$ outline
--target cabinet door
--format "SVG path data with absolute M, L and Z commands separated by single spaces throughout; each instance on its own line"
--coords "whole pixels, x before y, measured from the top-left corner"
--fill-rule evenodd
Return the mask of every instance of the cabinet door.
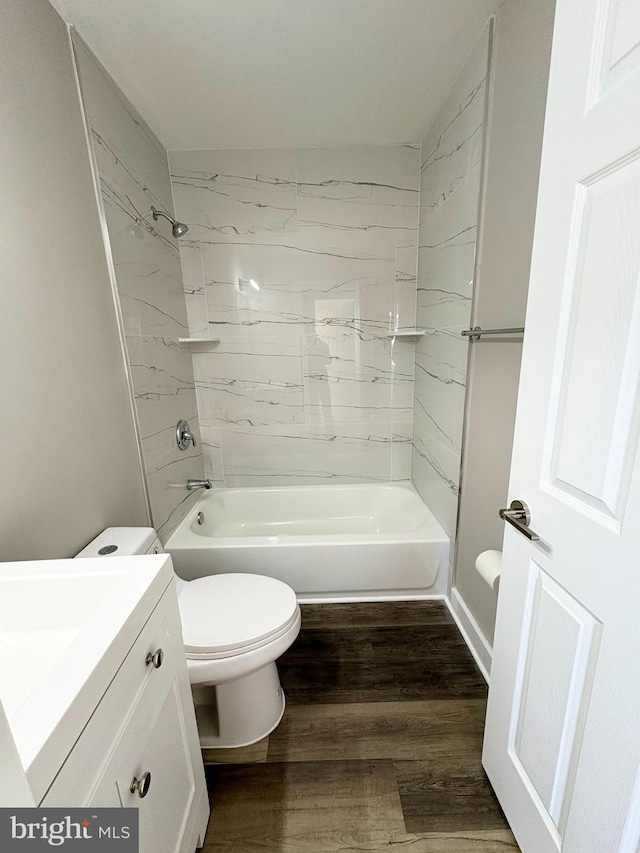
M 117 785 L 113 777 L 103 777 L 91 796 L 90 800 L 86 803 L 87 807 L 105 808 L 107 807 L 116 808 L 120 808 L 122 805 Z M 74 802 L 71 806 L 77 806 Z
M 96 807 L 121 806 L 138 808 L 140 824 L 140 853 L 192 853 L 197 837 L 203 837 L 207 825 L 206 786 L 181 633 L 177 601 L 172 591 L 162 601 L 121 668 L 43 801 L 42 806 L 92 805 Z M 165 659 L 158 668 L 145 668 L 146 653 L 162 644 Z M 141 778 L 150 772 L 150 784 L 144 798 L 138 790 L 130 791 L 133 780 Z
M 123 734 L 138 713 L 138 706 L 159 708 L 170 683 L 176 672 L 186 667 L 175 598 L 171 587 L 159 602 L 109 686 L 41 804 L 48 807 L 80 806 L 89 804 L 100 805 L 96 797 L 106 791 L 111 805 L 110 785 L 104 778 L 105 770 L 110 764 Z M 159 669 L 146 663 L 147 654 L 160 648 L 164 651 L 164 662 Z M 113 779 L 112 789 L 116 787 Z
M 174 853 L 180 849 L 186 824 L 194 799 L 196 787 L 192 768 L 179 685 L 174 679 L 163 702 L 155 725 L 142 735 L 131 753 L 119 756 L 116 778 L 122 807 L 138 807 L 140 827 L 140 853 Z M 132 782 L 143 778 L 145 773 L 151 774 L 147 794 L 142 798 L 138 790 L 131 791 Z

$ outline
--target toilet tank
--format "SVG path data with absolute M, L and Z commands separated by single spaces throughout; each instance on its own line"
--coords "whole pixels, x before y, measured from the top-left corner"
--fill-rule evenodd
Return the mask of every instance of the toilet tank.
M 104 556 L 128 556 L 150 554 L 160 554 L 165 553 L 154 528 L 128 527 L 110 527 L 105 530 L 76 555 L 77 558 L 82 558 Z

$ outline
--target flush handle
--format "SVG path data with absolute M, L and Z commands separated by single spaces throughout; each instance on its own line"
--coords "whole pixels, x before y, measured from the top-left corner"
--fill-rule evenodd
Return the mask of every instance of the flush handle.
M 508 509 L 499 509 L 499 516 L 510 524 L 531 541 L 537 541 L 541 538 L 529 527 L 531 520 L 531 516 L 529 508 L 523 501 L 517 500 L 513 500 Z
M 140 798 L 146 797 L 149 791 L 151 782 L 151 773 L 147 770 L 139 779 L 134 777 L 130 785 L 129 791 L 133 794 L 137 791 Z
M 164 655 L 163 650 L 159 647 L 154 653 L 150 652 L 146 655 L 145 662 L 145 666 L 153 665 L 154 669 L 159 669 L 162 665 L 164 659 Z

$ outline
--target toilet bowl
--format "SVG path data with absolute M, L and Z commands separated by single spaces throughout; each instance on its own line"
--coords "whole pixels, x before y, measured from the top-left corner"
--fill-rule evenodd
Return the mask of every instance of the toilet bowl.
M 284 583 L 269 577 L 239 573 L 210 576 L 181 584 L 179 600 L 188 670 L 195 702 L 202 746 L 244 746 L 261 739 L 275 729 L 284 714 L 285 700 L 275 662 L 291 645 L 299 633 L 301 616 L 294 591 Z
M 178 597 L 187 665 L 195 705 L 202 748 L 247 746 L 263 738 L 276 728 L 283 716 L 285 701 L 275 661 L 292 645 L 300 630 L 301 616 L 294 591 L 287 585 L 273 578 L 259 575 L 229 573 L 209 576 L 188 582 L 176 577 Z M 153 528 L 108 528 L 79 553 L 78 557 L 123 556 L 164 552 Z

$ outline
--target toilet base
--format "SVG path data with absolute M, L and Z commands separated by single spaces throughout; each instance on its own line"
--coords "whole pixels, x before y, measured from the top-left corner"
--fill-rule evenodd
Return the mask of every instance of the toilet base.
M 281 721 L 285 708 L 285 696 L 280 684 L 277 668 L 275 661 L 242 678 L 216 685 L 199 684 L 192 686 L 201 748 L 238 748 L 255 743 L 270 734 Z

